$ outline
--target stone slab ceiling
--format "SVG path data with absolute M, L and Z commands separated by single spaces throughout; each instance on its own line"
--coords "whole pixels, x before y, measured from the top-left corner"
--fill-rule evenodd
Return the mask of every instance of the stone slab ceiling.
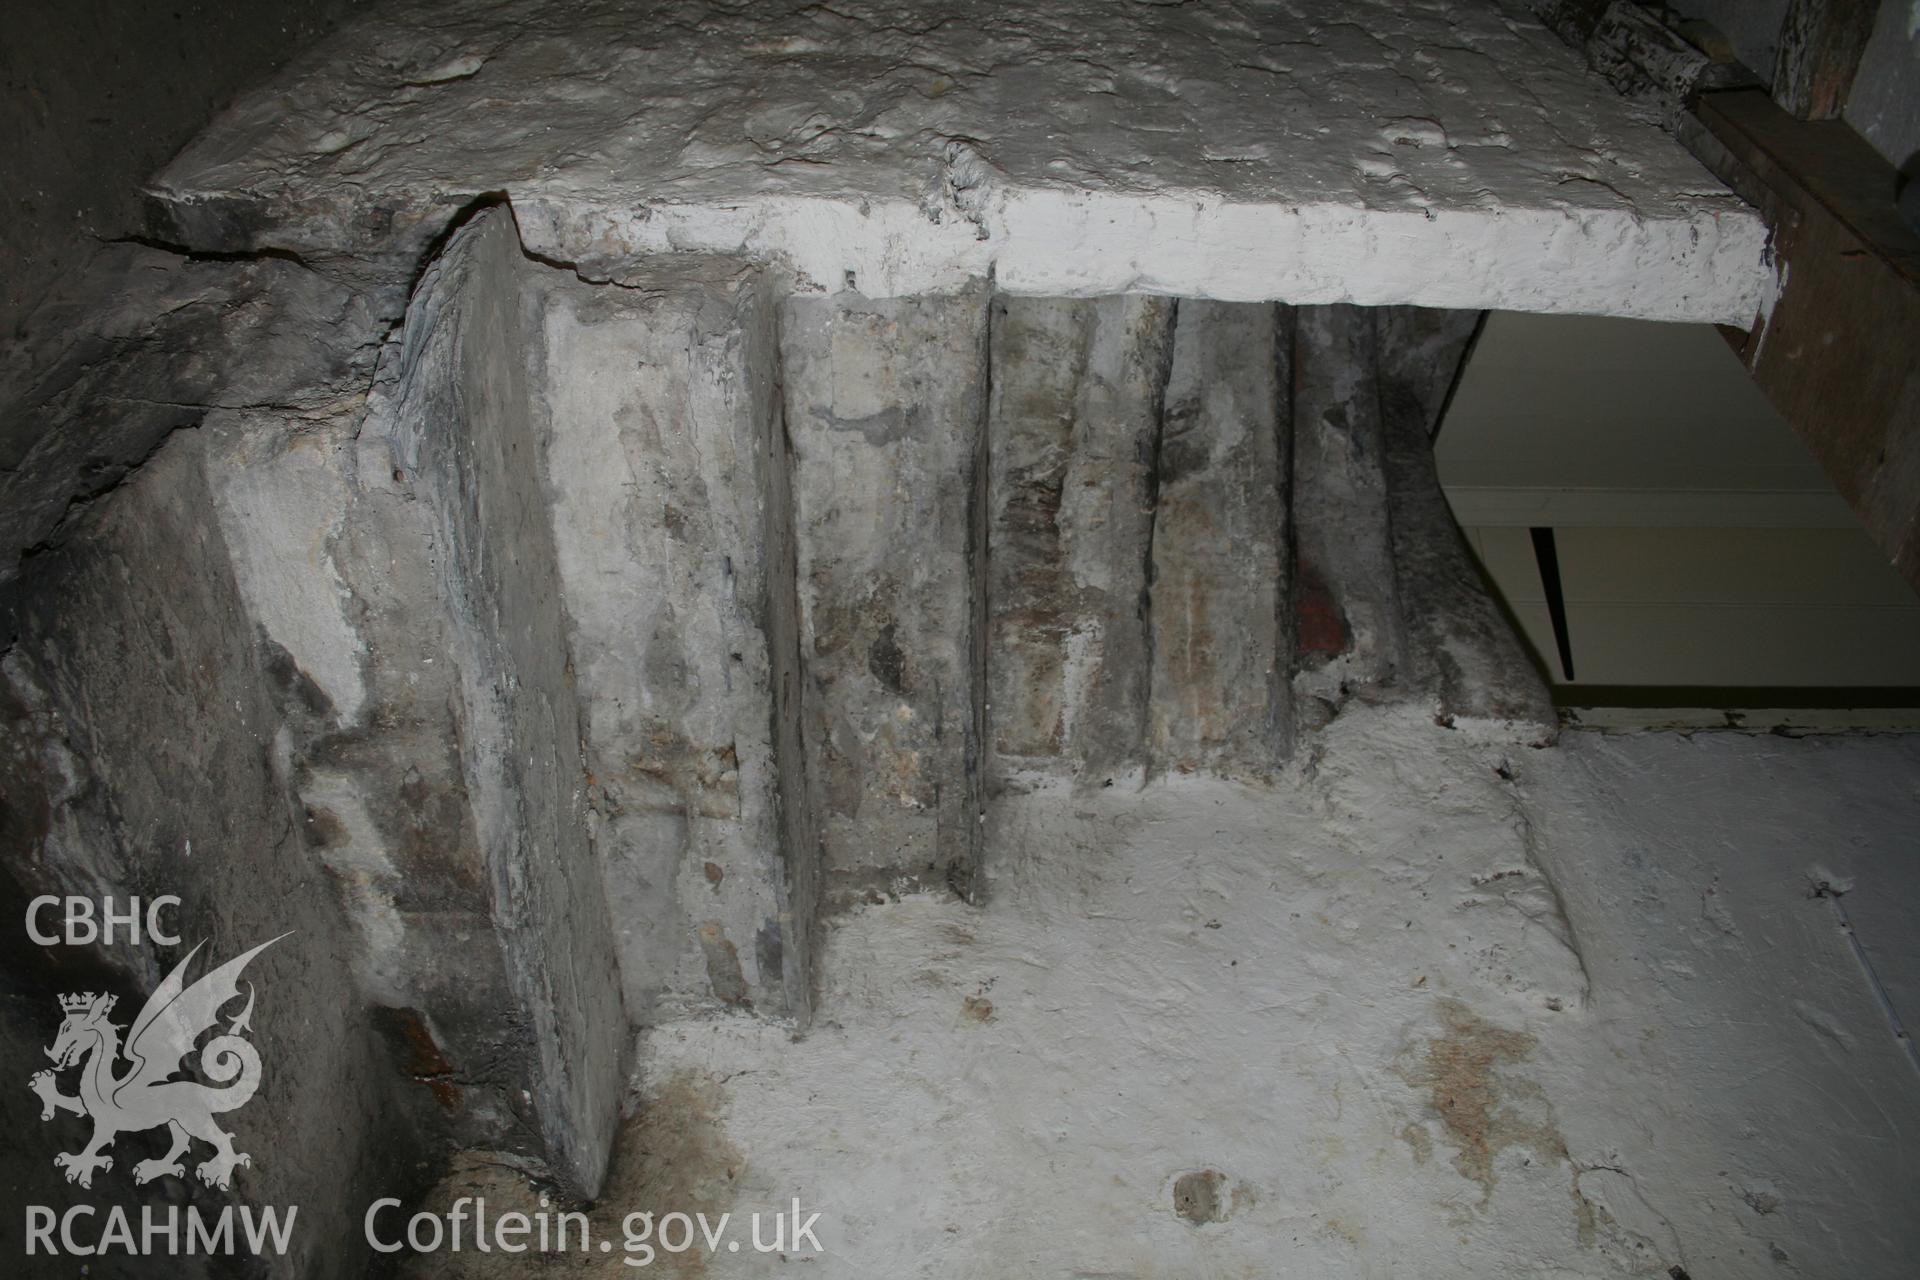
M 1762 221 L 1522 11 L 1493 0 L 1254 0 L 1177 4 L 1063 0 L 1020 6 L 967 2 L 620 3 L 616 0 L 401 0 L 348 27 L 224 117 L 155 181 L 156 229 L 196 251 L 283 250 L 313 259 L 415 261 L 460 209 L 483 195 L 507 194 L 529 250 L 610 279 L 637 257 L 674 249 L 737 253 L 778 266 L 797 290 L 853 288 L 873 297 L 952 291 L 989 274 L 1002 292 L 1062 296 L 1141 292 L 1211 298 L 1565 311 L 1748 324 L 1772 293 Z

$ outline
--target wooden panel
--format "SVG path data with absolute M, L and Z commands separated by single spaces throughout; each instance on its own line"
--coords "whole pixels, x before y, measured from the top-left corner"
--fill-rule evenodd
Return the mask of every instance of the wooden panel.
M 1920 237 L 1901 223 L 1893 206 L 1894 171 L 1843 122 L 1798 122 L 1757 91 L 1702 95 L 1699 116 L 1738 164 L 1763 185 L 1783 281 L 1781 298 L 1747 338 L 1740 353 L 1767 397 L 1807 442 L 1837 488 L 1908 582 L 1920 589 Z
M 1828 120 L 1841 116 L 1859 63 L 1870 37 L 1878 14 L 1878 0 L 1791 0 L 1784 18 L 1774 71 L 1773 96 L 1784 109 L 1803 120 Z

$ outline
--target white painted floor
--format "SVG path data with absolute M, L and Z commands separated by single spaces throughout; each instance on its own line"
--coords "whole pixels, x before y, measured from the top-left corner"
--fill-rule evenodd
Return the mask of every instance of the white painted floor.
M 830 931 L 817 1026 L 800 1041 L 744 1015 L 674 1023 L 641 1039 L 637 1111 L 595 1225 L 611 1231 L 633 1209 L 737 1215 L 803 1202 L 822 1252 L 657 1254 L 651 1270 L 690 1275 L 862 1277 L 1709 1277 L 1911 1277 L 1920 1246 L 1920 1074 L 1900 1046 L 1828 899 L 1809 896 L 1810 876 L 1851 887 L 1843 899 L 1893 997 L 1920 999 L 1920 738 L 1571 733 L 1551 751 L 1476 743 L 1404 711 L 1353 709 L 1327 729 L 1285 784 L 1266 792 L 1198 779 L 1006 798 L 993 818 L 991 902 L 982 909 L 921 897 L 861 909 Z M 1195 1223 L 1175 1212 L 1175 1180 L 1217 1172 L 1218 1221 Z M 511 1175 L 476 1162 L 441 1191 L 526 1199 Z M 523 1274 L 500 1258 L 440 1255 L 432 1275 Z M 618 1251 L 577 1260 L 596 1274 L 636 1274 Z

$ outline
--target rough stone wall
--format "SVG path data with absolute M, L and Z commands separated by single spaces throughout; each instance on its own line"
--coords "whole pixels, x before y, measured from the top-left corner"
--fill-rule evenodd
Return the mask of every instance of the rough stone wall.
M 631 1023 L 713 1004 L 806 1020 L 818 906 L 913 885 L 976 897 L 991 789 L 1181 770 L 1263 779 L 1347 695 L 1431 703 L 1437 717 L 1545 732 L 1544 696 L 1459 552 L 1425 446 L 1451 347 L 1391 339 L 1378 316 L 1268 301 L 1421 301 L 1743 320 L 1767 291 L 1759 220 L 1498 6 L 1321 5 L 1112 6 L 1074 0 L 1050 18 L 974 4 L 926 25 L 918 5 L 681 6 L 674 21 L 637 27 L 623 3 L 398 4 L 204 137 L 156 187 L 152 232 L 193 252 L 115 246 L 95 279 L 46 300 L 0 371 L 0 604 L 6 609 L 6 890 L 188 888 L 188 918 L 236 946 L 295 914 L 302 930 L 261 972 L 303 1000 L 261 1007 L 262 1043 L 304 1072 L 272 1079 L 262 1116 L 284 1157 L 244 1189 L 331 1207 L 404 1172 L 374 1149 L 397 1136 L 399 1159 L 461 1143 L 500 1150 L 591 1196 L 605 1173 Z M 337 1214 L 293 1270 L 355 1271 Z M 151 955 L 119 973 L 79 960 L 133 993 L 157 976 Z M 1036 118 L 1083 124 L 1092 103 L 1115 128 L 1037 132 Z M 1119 71 L 1083 56 L 1106 38 Z
M 89 514 L 65 545 L 34 558 L 23 581 L 14 641 L 0 660 L 0 698 L 6 717 L 0 791 L 9 939 L 4 1058 L 11 1069 L 0 1095 L 0 1121 L 13 1136 L 3 1166 L 16 1203 L 59 1204 L 71 1196 L 51 1158 L 84 1145 L 87 1122 L 65 1115 L 43 1124 L 38 1100 L 25 1087 L 61 1021 L 55 993 L 104 989 L 120 996 L 115 1016 L 124 1027 L 162 976 L 204 940 L 192 976 L 290 930 L 246 971 L 257 992 L 252 1023 L 264 1070 L 259 1095 L 229 1121 L 238 1149 L 255 1157 L 225 1194 L 186 1179 L 183 1193 L 208 1209 L 226 1200 L 301 1207 L 293 1251 L 261 1275 L 359 1276 L 359 1255 L 338 1242 L 357 1238 L 356 1200 L 415 1186 L 422 1143 L 391 1055 L 364 1017 L 350 930 L 301 802 L 285 712 L 303 694 L 298 674 L 253 627 L 221 522 L 211 519 L 210 430 L 180 432 L 139 474 Z M 26 899 L 38 893 L 129 896 L 179 895 L 182 906 L 169 916 L 182 947 L 17 948 Z M 90 1198 L 101 1204 L 165 1203 L 183 1187 L 167 1178 L 135 1190 L 129 1173 L 145 1139 L 128 1136 L 115 1149 L 115 1169 L 95 1176 Z M 102 1259 L 93 1274 L 114 1274 L 115 1259 Z M 133 1275 L 147 1263 L 118 1260 Z
M 1389 396 L 1407 401 L 1423 421 L 1429 437 L 1437 436 L 1445 411 L 1480 333 L 1487 312 L 1396 306 L 1373 309 L 1384 401 Z
M 987 294 L 973 288 L 952 296 L 897 300 L 792 298 L 781 309 L 786 431 L 792 446 L 800 628 L 809 770 L 829 896 L 877 890 L 904 874 L 966 893 L 979 839 L 974 785 L 976 680 L 971 645 L 981 533 L 975 502 L 987 389 Z
M 1148 738 L 1155 766 L 1186 772 L 1205 771 L 1252 778 L 1264 777 L 1291 752 L 1293 738 L 1288 536 L 1289 472 L 1292 436 L 1286 360 L 1291 313 L 1271 305 L 1183 301 L 1179 305 L 1156 459 L 1150 534 L 1149 635 L 1151 662 Z
M 1295 352 L 1296 446 L 1294 489 L 1298 571 L 1303 608 L 1301 643 L 1306 686 L 1319 697 L 1337 701 L 1347 687 L 1387 684 L 1398 676 L 1405 650 L 1393 565 L 1377 375 L 1378 345 L 1370 310 L 1338 305 L 1300 309 Z
M 654 775 L 604 792 L 611 892 L 625 921 L 628 991 L 768 1005 L 772 966 L 744 963 L 737 938 L 811 866 L 814 836 L 787 833 L 777 812 L 816 825 L 822 898 L 829 904 L 908 886 L 950 886 L 967 897 L 981 856 L 981 815 L 994 794 L 1060 776 L 1095 785 L 1164 769 L 1268 778 L 1294 750 L 1296 684 L 1320 724 L 1349 696 L 1431 700 L 1435 714 L 1550 737 L 1554 719 L 1541 685 L 1466 558 L 1433 476 L 1428 439 L 1478 318 L 1470 314 L 1121 297 L 1073 301 L 964 293 L 918 300 L 790 297 L 770 320 L 753 292 L 711 263 L 712 279 L 630 265 L 616 287 L 574 286 L 598 320 L 601 346 L 556 356 L 574 337 L 548 336 L 549 361 L 643 373 L 592 379 L 549 374 L 577 404 L 554 422 L 552 448 L 570 459 L 558 510 L 568 571 L 595 739 L 621 715 L 620 751 L 595 757 L 598 786 L 651 758 Z M 752 469 L 750 395 L 736 389 L 718 416 L 699 407 L 701 351 L 718 351 L 721 383 L 738 388 L 765 374 L 753 340 L 773 323 L 791 473 Z M 784 538 L 792 542 L 800 697 L 772 720 L 793 735 L 797 761 L 739 727 L 766 708 L 772 630 L 789 614 L 785 586 L 765 574 Z M 770 498 L 794 504 L 757 535 L 744 511 Z M 763 801 L 750 781 L 786 766 L 805 769 Z M 652 739 L 639 745 L 625 708 L 651 708 Z M 727 921 L 728 885 L 753 905 Z M 675 929 L 640 929 L 674 912 Z
M 1300 718 L 1317 727 L 1351 695 L 1381 700 L 1431 699 L 1435 713 L 1545 738 L 1555 720 L 1541 684 L 1460 542 L 1434 473 L 1429 440 L 1478 322 L 1478 314 L 1410 308 L 1301 307 L 1124 298 L 1077 301 L 1000 298 L 994 307 L 988 547 L 989 774 L 996 791 L 1029 786 L 1048 773 L 1102 783 L 1143 768 L 1264 778 L 1290 756 Z
M 590 285 L 555 271 L 538 281 L 545 401 L 544 448 L 551 488 L 558 565 L 587 748 L 591 808 L 631 1014 L 647 1018 L 658 1001 L 716 1001 L 804 1021 L 808 1005 L 807 936 L 789 898 L 793 871 L 814 861 L 809 833 L 784 826 L 782 754 L 799 748 L 774 697 L 776 667 L 791 685 L 792 659 L 774 644 L 794 645 L 790 511 L 774 486 L 785 484 L 774 368 L 773 302 L 763 281 L 736 260 L 698 259 L 623 274 L 621 287 Z M 800 920 L 810 919 L 809 888 L 800 887 Z
M 1366 309 L 1338 305 L 1300 309 L 1294 349 L 1296 444 L 1293 484 L 1299 691 L 1313 700 L 1308 720 L 1318 722 L 1348 696 L 1427 699 L 1439 719 L 1540 741 L 1552 739 L 1557 721 L 1544 682 L 1523 652 L 1496 596 L 1468 552 L 1438 483 L 1431 443 L 1449 394 L 1477 330 L 1479 314 L 1404 307 Z
M 977 898 L 988 804 L 1006 792 L 1192 772 L 1264 780 L 1348 697 L 1430 704 L 1434 716 L 1538 739 L 1552 730 L 1543 692 L 1463 553 L 1433 476 L 1429 435 L 1472 329 L 1471 316 L 1126 296 L 1079 300 L 995 296 L 983 287 L 909 300 L 787 294 L 778 276 L 736 259 L 691 255 L 568 268 L 525 253 L 510 209 L 484 208 L 425 267 L 401 326 L 384 341 L 364 295 L 295 264 L 224 264 L 165 321 L 129 321 L 133 358 L 104 373 L 84 354 L 147 301 L 181 297 L 178 279 L 129 300 L 40 379 L 37 403 L 57 417 L 126 398 L 141 439 L 192 418 L 190 483 L 154 461 L 136 482 L 191 491 L 219 544 L 227 627 L 243 636 L 271 699 L 277 782 L 333 909 L 343 988 L 363 1003 L 387 1071 L 411 1081 L 398 1104 L 428 1148 L 475 1144 L 538 1163 L 584 1194 L 603 1178 L 631 1026 L 716 1004 L 806 1024 L 819 911 L 884 891 L 940 886 Z M 22 618 L 56 617 L 49 557 L 134 500 L 132 483 L 59 518 L 8 598 Z M 331 322 L 317 356 L 282 349 L 289 327 Z M 210 333 L 225 370 L 168 357 Z M 112 684 L 90 668 L 67 695 L 76 701 Z M 173 649 L 153 665 L 173 679 L 189 659 Z M 58 761 L 20 766 L 46 787 Z M 96 887 L 123 884 L 124 868 L 101 867 Z
M 1172 363 L 1173 301 L 1134 296 L 1090 300 L 996 299 L 992 337 L 992 405 L 989 426 L 989 764 L 995 786 L 1006 787 L 1023 767 L 1046 768 L 1062 760 L 1091 780 L 1138 772 L 1146 762 L 1146 718 L 1151 673 L 1147 612 L 1156 465 L 1164 392 Z
M 1390 307 L 1374 312 L 1380 363 L 1376 375 L 1394 578 L 1405 640 L 1404 665 L 1406 684 L 1429 692 L 1440 722 L 1508 725 L 1539 738 L 1551 738 L 1556 719 L 1547 689 L 1524 651 L 1517 630 L 1468 547 L 1439 483 L 1432 442 L 1455 378 L 1448 371 L 1462 368 L 1478 326 L 1475 314 Z
M 353 408 L 364 394 L 380 336 L 365 296 L 294 262 L 272 257 L 242 262 L 204 261 L 134 244 L 103 248 L 87 274 L 68 278 L 35 309 L 31 325 L 0 351 L 0 591 L 15 574 L 21 554 L 53 539 L 70 510 L 110 490 L 158 448 L 172 431 L 197 424 L 212 410 L 270 409 L 293 421 L 322 418 Z
M 346 916 L 342 961 L 398 1075 L 412 1080 L 407 1100 L 434 1144 L 477 1142 L 546 1162 L 558 1177 L 587 1190 L 598 1184 L 617 1111 L 626 1034 L 600 877 L 585 831 L 580 741 L 533 419 L 521 278 L 530 269 L 503 214 L 470 225 L 427 274 L 368 396 L 366 361 L 357 355 L 340 366 L 284 357 L 274 342 L 239 343 L 233 372 L 210 387 L 211 406 L 159 397 L 200 413 L 207 516 L 229 549 L 236 608 L 225 624 L 252 638 L 276 690 L 277 746 L 299 806 L 300 832 Z M 363 311 L 337 340 L 297 269 L 294 287 L 256 299 L 253 325 L 285 339 L 308 324 L 355 353 L 376 348 L 378 331 Z M 236 393 L 264 378 L 292 384 L 286 403 Z M 159 329 L 155 367 L 178 334 Z
M 604 888 L 587 832 L 579 715 L 559 593 L 559 579 L 527 352 L 536 333 L 522 276 L 529 269 L 506 210 L 484 213 L 459 232 L 420 287 L 401 346 L 400 382 L 362 431 L 362 451 L 388 446 L 394 485 L 404 487 L 421 508 L 441 606 L 443 654 L 459 671 L 454 730 L 479 856 L 478 874 L 486 886 L 513 1009 L 524 1017 L 533 1107 L 546 1154 L 563 1177 L 590 1195 L 603 1177 L 622 1085 L 625 1027 Z
M 305 833 L 336 888 L 354 933 L 349 958 L 360 990 L 393 1036 L 435 1130 L 458 1142 L 481 1136 L 504 1150 L 538 1151 L 538 1126 L 521 1096 L 530 1079 L 527 1035 L 495 936 L 492 894 L 462 751 L 467 721 L 453 621 L 439 604 L 446 539 L 433 528 L 427 504 L 399 480 L 378 423 L 356 435 L 357 416 L 296 431 L 271 414 L 251 413 L 216 420 L 208 453 L 213 512 L 233 549 L 246 620 L 286 689 L 282 710 Z
M 811 1017 L 824 886 L 819 826 L 809 768 L 803 698 L 807 679 L 801 653 L 793 457 L 783 415 L 772 424 L 766 442 L 763 474 L 767 486 L 761 508 L 768 594 L 765 635 L 769 650 L 775 789 L 785 870 L 780 902 L 785 944 L 782 957 L 790 1013 L 802 1024 Z

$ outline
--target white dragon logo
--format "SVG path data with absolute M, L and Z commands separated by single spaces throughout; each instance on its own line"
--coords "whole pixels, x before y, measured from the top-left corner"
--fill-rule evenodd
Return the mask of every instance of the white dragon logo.
M 168 1126 L 172 1145 L 163 1157 L 140 1161 L 134 1168 L 134 1182 L 142 1184 L 162 1175 L 186 1176 L 181 1159 L 194 1137 L 215 1147 L 215 1155 L 196 1166 L 196 1175 L 209 1186 L 228 1188 L 234 1167 L 251 1163 L 251 1156 L 234 1150 L 233 1136 L 215 1125 L 213 1115 L 242 1107 L 255 1094 L 262 1076 L 258 1050 L 240 1034 L 249 1031 L 255 994 L 249 982 L 245 1007 L 230 1022 L 227 1031 L 199 1047 L 200 1072 L 220 1087 L 173 1078 L 203 1032 L 216 1026 L 221 1008 L 240 995 L 237 977 L 249 961 L 286 934 L 255 947 L 186 986 L 184 972 L 204 943 L 196 945 L 150 996 L 130 1028 L 122 1051 L 119 1028 L 108 1018 L 117 998 L 111 995 L 71 994 L 59 997 L 65 1018 L 48 1054 L 56 1067 L 35 1073 L 28 1084 L 43 1102 L 42 1121 L 62 1111 L 93 1118 L 92 1138 L 81 1152 L 56 1154 L 54 1161 L 69 1181 L 90 1189 L 95 1170 L 111 1170 L 113 1158 L 103 1153 L 119 1134 Z M 58 1093 L 56 1075 L 84 1059 L 77 1097 Z M 114 1068 L 123 1052 L 132 1067 L 116 1078 Z

